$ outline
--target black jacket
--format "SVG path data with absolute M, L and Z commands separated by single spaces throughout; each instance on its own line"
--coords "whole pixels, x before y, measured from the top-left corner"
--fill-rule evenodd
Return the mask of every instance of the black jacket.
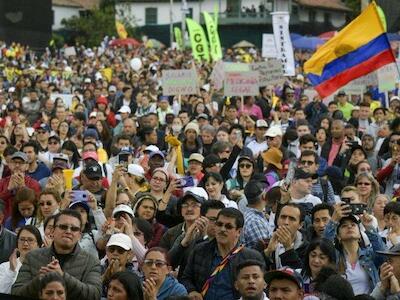
M 7 262 L 13 251 L 16 247 L 16 234 L 8 230 L 3 226 L 1 227 L 0 240 L 0 263 Z
M 217 247 L 217 243 L 215 239 L 204 242 L 197 245 L 193 250 L 188 259 L 187 264 L 182 277 L 181 282 L 186 288 L 189 293 L 194 291 L 201 292 L 203 285 L 214 270 L 212 266 L 215 251 Z M 258 260 L 264 264 L 262 257 L 259 252 L 248 248 L 243 248 L 234 258 L 229 261 L 229 263 L 231 270 L 235 270 L 235 266 L 244 261 L 250 259 Z M 230 285 L 234 291 L 235 299 L 241 298 L 234 288 L 234 271 L 231 275 Z

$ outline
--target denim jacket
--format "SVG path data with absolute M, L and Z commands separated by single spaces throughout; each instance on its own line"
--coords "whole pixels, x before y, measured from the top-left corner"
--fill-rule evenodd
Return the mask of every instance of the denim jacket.
M 375 228 L 371 230 L 364 230 L 371 244 L 365 247 L 360 247 L 359 252 L 359 261 L 362 268 L 364 269 L 370 280 L 371 291 L 376 285 L 380 280 L 378 271 L 380 266 L 384 261 L 384 257 L 382 255 L 376 254 L 376 251 L 383 251 L 387 249 L 381 238 L 377 232 Z M 332 221 L 329 221 L 324 231 L 323 237 L 333 241 L 336 236 L 336 229 L 338 224 Z M 337 264 L 339 262 L 339 258 L 343 257 L 343 253 L 336 249 Z

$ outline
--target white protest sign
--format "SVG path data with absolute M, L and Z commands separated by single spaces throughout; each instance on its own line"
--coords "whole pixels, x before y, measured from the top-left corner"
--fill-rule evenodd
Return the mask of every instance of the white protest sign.
M 219 90 L 223 88 L 224 74 L 224 62 L 220 60 L 214 65 L 214 67 L 212 72 L 210 75 L 210 79 L 214 86 L 216 90 Z
M 64 56 L 67 57 L 72 56 L 76 56 L 76 52 L 75 47 L 68 47 L 64 49 Z
M 224 90 L 224 96 L 254 96 L 259 94 L 259 89 L 258 80 L 259 74 L 255 71 L 248 71 L 244 72 L 229 72 L 225 73 Z
M 186 70 L 185 68 L 180 70 L 162 70 L 162 81 L 163 95 L 167 96 L 174 95 L 183 95 L 198 94 L 198 80 L 196 72 L 194 69 Z
M 225 62 L 224 65 L 224 72 L 243 72 L 250 71 L 250 65 L 245 63 L 237 63 Z
M 277 46 L 276 48 L 275 38 L 273 34 L 263 34 L 262 37 L 262 57 L 269 58 L 276 58 L 278 57 Z
M 397 68 L 397 64 L 396 63 L 392 63 L 387 65 L 386 65 L 381 68 L 377 70 L 378 82 L 378 87 L 380 92 L 384 92 L 391 91 L 395 89 L 396 82 L 398 82 L 399 78 L 399 72 Z
M 57 98 L 61 98 L 62 99 L 64 104 L 69 108 L 71 107 L 72 103 L 72 99 L 74 95 L 72 94 L 64 94 L 52 93 L 50 97 L 51 99 L 51 100 L 55 101 Z
M 289 28 L 289 23 L 290 17 L 289 12 L 274 12 L 271 13 L 273 21 L 273 29 L 278 56 L 282 63 L 284 71 L 284 76 L 295 76 L 295 69 L 294 56 L 293 49 L 290 37 Z
M 260 87 L 269 85 L 273 85 L 282 84 L 285 82 L 285 78 L 283 74 L 283 71 L 281 62 L 275 59 L 273 59 L 266 62 L 255 63 L 251 64 L 251 70 L 259 72 L 259 85 Z

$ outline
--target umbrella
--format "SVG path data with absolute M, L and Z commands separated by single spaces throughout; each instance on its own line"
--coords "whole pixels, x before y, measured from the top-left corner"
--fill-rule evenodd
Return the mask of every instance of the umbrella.
M 293 40 L 293 44 L 294 48 L 301 49 L 314 50 L 318 47 L 317 46 L 321 45 L 325 42 L 323 39 L 316 37 L 303 37 L 294 41 Z
M 133 38 L 127 38 L 123 39 L 115 39 L 110 42 L 110 46 L 116 47 L 129 46 L 140 46 L 141 44 L 140 42 Z
M 236 44 L 231 47 L 233 48 L 254 48 L 255 46 L 255 45 L 245 40 L 243 40 L 241 41 Z
M 165 48 L 165 45 L 159 41 L 155 39 L 152 38 L 148 40 L 145 45 L 146 45 L 147 48 L 151 48 L 158 49 Z
M 301 34 L 295 33 L 290 33 L 290 38 L 292 42 L 295 40 L 296 40 L 303 37 Z
M 336 35 L 337 33 L 337 31 L 328 31 L 330 32 L 325 32 L 319 35 L 318 38 L 320 38 L 326 41 L 330 39 Z

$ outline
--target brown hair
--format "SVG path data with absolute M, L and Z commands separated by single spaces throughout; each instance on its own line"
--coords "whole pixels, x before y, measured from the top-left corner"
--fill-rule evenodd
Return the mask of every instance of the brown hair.
M 23 217 L 19 211 L 18 207 L 20 203 L 27 201 L 28 201 L 34 205 L 35 209 L 32 215 L 34 215 L 37 207 L 37 199 L 36 194 L 34 190 L 27 187 L 21 187 L 17 192 L 13 202 L 12 201 L 11 218 L 11 226 L 14 231 L 17 227 L 18 222 L 23 219 Z
M 56 190 L 55 189 L 45 188 L 40 194 L 38 200 L 40 200 L 41 196 L 44 195 L 52 195 L 58 204 L 60 204 L 62 200 L 60 193 Z M 44 222 L 44 217 L 42 214 L 40 209 L 38 209 L 37 212 L 37 218 L 39 225 L 43 220 Z

